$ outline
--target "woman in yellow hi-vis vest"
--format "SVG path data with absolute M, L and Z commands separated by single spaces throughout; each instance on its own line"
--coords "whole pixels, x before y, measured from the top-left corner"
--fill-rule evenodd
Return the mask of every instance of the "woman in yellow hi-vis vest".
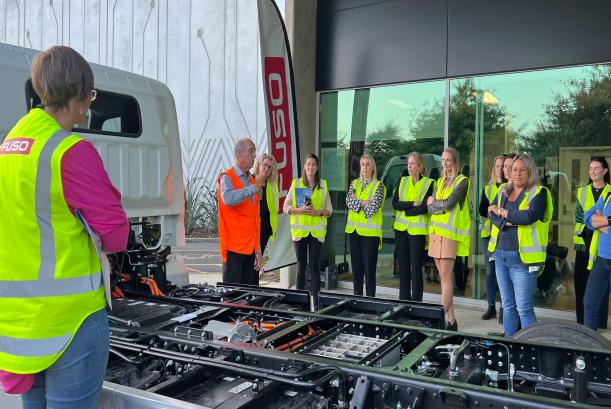
M 485 313 L 481 317 L 483 321 L 497 316 L 495 305 L 496 301 L 497 283 L 494 262 L 487 250 L 488 247 L 491 228 L 490 220 L 488 218 L 488 209 L 492 200 L 496 195 L 500 186 L 507 181 L 504 176 L 504 155 L 498 155 L 494 158 L 490 178 L 488 184 L 482 189 L 479 211 L 482 221 L 481 235 L 482 241 L 482 249 L 486 271 L 486 286 L 488 307 Z M 502 322 L 502 306 L 499 313 L 499 322 Z
M 3 178 L 0 199 L 3 220 L 0 225 L 0 379 L 7 393 L 23 393 L 22 400 L 25 409 L 50 407 L 83 408 L 96 408 L 108 360 L 109 338 L 103 273 L 99 255 L 105 257 L 104 252 L 122 252 L 127 244 L 129 225 L 121 204 L 121 195 L 112 185 L 94 145 L 72 132 L 73 124 L 83 124 L 92 102 L 98 97 L 91 68 L 82 56 L 69 47 L 55 46 L 35 56 L 32 62 L 32 85 L 43 107 L 31 109 L 6 136 L 0 147 L 0 174 Z M 85 227 L 86 221 L 94 234 L 90 237 Z
M 488 250 L 494 257 L 495 267 L 503 309 L 503 323 L 505 336 L 511 336 L 520 328 L 526 328 L 536 322 L 533 300 L 538 275 L 545 263 L 548 240 L 548 230 L 553 211 L 552 198 L 548 189 L 540 185 L 536 164 L 532 158 L 525 154 L 517 154 L 512 163 L 511 179 L 500 188 L 489 209 L 489 216 L 492 226 Z
M 446 329 L 457 330 L 457 324 L 453 308 L 453 272 L 456 256 L 468 256 L 470 241 L 470 218 L 468 202 L 470 183 L 467 177 L 459 173 L 460 168 L 458 151 L 453 148 L 445 148 L 442 154 L 441 159 L 443 175 L 436 183 L 436 193 L 427 200 L 428 209 L 431 216 L 429 231 L 429 256 L 433 257 L 440 277 L 441 287 L 441 300 L 446 313 Z
M 353 290 L 355 295 L 363 295 L 364 276 L 366 283 L 366 296 L 375 297 L 376 285 L 376 268 L 378 256 L 378 251 L 382 243 L 382 230 L 383 218 L 382 209 L 384 205 L 386 193 L 385 185 L 378 180 L 375 161 L 371 154 L 365 153 L 360 157 L 360 177 L 351 182 L 346 198 L 346 204 L 349 210 L 345 233 L 349 235 L 353 282 Z
M 394 224 L 396 252 L 399 265 L 400 279 L 400 288 L 399 299 L 404 300 L 422 301 L 423 289 L 422 269 L 430 218 L 427 207 L 427 200 L 433 194 L 435 181 L 425 176 L 426 172 L 423 155 L 418 152 L 413 152 L 408 155 L 407 162 L 408 175 L 401 177 L 399 184 L 393 195 L 393 207 L 395 211 L 395 219 Z
M 588 265 L 589 252 L 590 246 L 594 232 L 585 225 L 583 219 L 584 213 L 591 209 L 596 203 L 600 197 L 605 198 L 611 189 L 609 166 L 607 160 L 603 157 L 593 157 L 590 162 L 589 167 L 589 183 L 585 186 L 580 187 L 577 192 L 576 200 L 575 219 L 575 226 L 573 240 L 576 253 L 575 258 L 574 277 L 575 302 L 577 322 L 584 325 L 584 295 L 590 272 Z M 604 297 L 600 310 L 598 328 L 607 328 L 608 306 L 608 297 Z
M 261 221 L 260 240 L 261 254 L 264 254 L 267 244 L 270 239 L 274 242 L 277 228 L 278 211 L 279 205 L 278 176 L 277 165 L 273 156 L 265 153 L 257 157 L 254 162 L 252 172 L 255 177 L 260 174 L 265 177 L 265 186 L 262 187 L 262 196 L 260 200 L 260 217 Z M 256 286 L 259 283 L 258 274 L 256 274 Z
M 319 179 L 319 160 L 315 154 L 311 153 L 306 156 L 301 178 L 293 180 L 283 206 L 283 211 L 290 215 L 291 234 L 297 258 L 297 289 L 305 289 L 306 273 L 306 265 L 310 266 L 310 289 L 316 308 L 318 294 L 320 290 L 320 256 L 322 245 L 326 237 L 327 219 L 332 213 L 332 207 L 326 180 Z

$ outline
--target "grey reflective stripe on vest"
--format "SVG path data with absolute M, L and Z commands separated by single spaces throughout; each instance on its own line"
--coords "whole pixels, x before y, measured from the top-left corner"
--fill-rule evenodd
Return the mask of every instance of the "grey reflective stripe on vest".
M 395 221 L 396 222 L 403 225 L 408 227 L 421 228 L 429 228 L 425 222 L 424 224 L 424 219 L 423 215 L 418 215 L 418 222 L 411 222 L 407 220 L 407 217 L 403 211 L 401 211 Z M 422 186 L 417 198 L 417 202 L 418 201 L 422 202 L 427 187 L 429 179 L 427 176 L 422 179 Z M 400 198 L 405 202 L 406 196 L 406 191 L 408 183 L 407 180 L 410 176 L 404 178 L 405 184 L 403 191 Z M 414 217 L 413 215 L 409 217 Z
M 585 186 L 581 188 L 581 193 L 579 198 L 579 202 L 583 210 L 584 209 L 585 211 L 585 206 L 587 190 L 588 186 Z
M 431 220 L 430 225 L 449 231 L 459 236 L 468 236 L 471 234 L 470 230 L 459 230 L 453 226 L 453 221 L 455 217 L 458 212 L 458 207 L 461 205 L 458 202 L 455 207 L 450 211 L 450 216 L 447 223 L 443 223 L 436 221 Z M 454 182 L 453 189 L 458 185 L 459 181 L 458 180 Z M 459 180 L 461 181 L 464 179 L 462 178 Z M 464 200 L 467 200 L 466 196 Z
M 38 280 L 19 281 L 15 280 L 0 281 L 0 297 L 11 298 L 26 298 L 71 295 L 97 290 L 102 284 L 102 276 L 101 272 L 92 275 L 54 280 L 54 275 L 56 268 L 56 259 L 54 233 L 51 221 L 51 200 L 52 158 L 53 154 L 61 142 L 71 134 L 61 128 L 52 136 L 47 141 L 43 147 L 39 156 L 36 176 L 35 199 L 35 207 L 36 217 L 40 233 L 40 264 L 38 274 Z
M 0 350 L 4 353 L 11 355 L 23 357 L 40 357 L 54 355 L 65 348 L 72 336 L 72 334 L 58 336 L 42 339 L 25 339 L 0 336 Z

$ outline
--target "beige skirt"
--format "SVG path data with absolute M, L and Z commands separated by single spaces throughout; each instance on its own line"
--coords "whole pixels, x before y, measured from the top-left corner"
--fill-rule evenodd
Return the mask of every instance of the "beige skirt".
M 456 259 L 457 247 L 457 241 L 444 237 L 440 236 L 436 234 L 430 234 L 429 239 L 429 248 L 428 252 L 429 256 L 434 258 L 441 259 Z

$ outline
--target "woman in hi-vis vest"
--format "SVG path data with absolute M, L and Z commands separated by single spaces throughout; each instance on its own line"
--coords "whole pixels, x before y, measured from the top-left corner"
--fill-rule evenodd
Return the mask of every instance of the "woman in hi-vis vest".
M 588 265 L 589 251 L 593 235 L 593 231 L 586 226 L 583 219 L 584 213 L 591 209 L 596 203 L 600 197 L 606 198 L 611 189 L 610 182 L 610 175 L 608 161 L 603 157 L 593 157 L 590 162 L 589 167 L 589 183 L 585 186 L 581 187 L 577 190 L 575 216 L 575 226 L 573 240 L 576 253 L 575 257 L 574 278 L 574 282 L 577 323 L 584 324 L 584 295 L 590 272 Z M 608 308 L 608 297 L 604 297 L 599 316 L 598 328 L 607 328 Z
M 262 188 L 262 196 L 260 200 L 260 217 L 261 221 L 260 240 L 261 254 L 264 254 L 267 244 L 270 239 L 274 242 L 277 225 L 279 203 L 278 182 L 278 176 L 277 165 L 273 156 L 265 153 L 257 157 L 254 162 L 252 172 L 255 177 L 260 174 L 265 177 L 266 184 Z M 257 286 L 258 284 L 258 274 L 257 276 Z
M 503 308 L 503 323 L 505 336 L 511 336 L 520 328 L 526 328 L 536 322 L 533 300 L 538 276 L 545 264 L 548 241 L 548 230 L 553 211 L 551 194 L 547 188 L 541 186 L 536 165 L 533 159 L 525 154 L 517 154 L 513 160 L 510 180 L 500 188 L 489 209 L 489 218 L 492 224 L 490 240 L 488 249 L 494 258 L 496 274 Z
M 468 195 L 470 187 L 469 179 L 460 173 L 459 156 L 458 151 L 453 148 L 445 148 L 442 153 L 441 160 L 443 175 L 436 183 L 436 193 L 427 200 L 428 210 L 431 215 L 429 230 L 429 256 L 433 257 L 440 277 L 441 287 L 441 299 L 446 315 L 446 329 L 456 331 L 458 327 L 453 308 L 453 272 L 456 256 L 468 256 L 470 241 L 470 218 L 468 202 Z
M 314 299 L 315 309 L 318 304 L 318 294 L 320 290 L 320 256 L 322 245 L 325 239 L 327 227 L 327 218 L 333 213 L 326 180 L 321 180 L 319 176 L 319 160 L 315 154 L 311 153 L 306 156 L 301 178 L 293 180 L 283 206 L 283 211 L 290 215 L 291 234 L 297 258 L 297 289 L 305 289 L 306 274 L 306 265 L 310 265 L 310 291 Z
M 364 276 L 366 284 L 366 296 L 375 297 L 376 285 L 376 268 L 378 256 L 378 251 L 382 243 L 383 208 L 386 194 L 385 185 L 378 180 L 375 161 L 371 154 L 365 153 L 360 159 L 360 176 L 351 183 L 346 198 L 346 204 L 349 210 L 345 232 L 350 238 L 350 247 L 353 281 L 353 290 L 355 295 L 363 295 Z
M 500 186 L 507 181 L 504 176 L 504 163 L 505 155 L 497 155 L 494 159 L 489 181 L 482 190 L 479 211 L 482 221 L 481 235 L 483 256 L 486 269 L 486 286 L 488 306 L 487 311 L 480 317 L 483 321 L 497 316 L 495 305 L 496 302 L 497 284 L 494 261 L 487 249 L 488 247 L 491 229 L 491 224 L 488 218 L 488 208 L 492 200 L 496 195 Z M 499 316 L 499 322 L 502 322 L 502 307 L 500 307 Z
M 95 408 L 102 387 L 109 354 L 109 337 L 106 294 L 102 266 L 104 252 L 112 253 L 125 251 L 130 227 L 121 203 L 121 194 L 112 184 L 96 149 L 92 143 L 73 133 L 74 124 L 86 125 L 88 112 L 95 116 L 95 98 L 103 97 L 94 88 L 94 75 L 87 61 L 73 49 L 63 46 L 54 46 L 36 55 L 32 61 L 32 85 L 41 102 L 41 106 L 32 108 L 6 136 L 0 148 L 0 174 L 3 178 L 0 199 L 3 220 L 0 224 L 0 369 L 0 380 L 6 393 L 22 394 L 23 408 Z M 19 146 L 20 150 L 4 149 L 8 146 Z M 85 221 L 93 233 L 89 237 Z
M 408 175 L 401 177 L 399 184 L 393 195 L 393 207 L 395 214 L 394 228 L 396 241 L 396 252 L 399 264 L 400 278 L 400 290 L 399 299 L 404 300 L 422 301 L 423 293 L 423 282 L 422 273 L 423 261 L 428 233 L 430 218 L 427 207 L 427 200 L 433 194 L 435 181 L 425 176 L 426 172 L 423 155 L 418 152 L 413 152 L 408 155 L 407 166 Z

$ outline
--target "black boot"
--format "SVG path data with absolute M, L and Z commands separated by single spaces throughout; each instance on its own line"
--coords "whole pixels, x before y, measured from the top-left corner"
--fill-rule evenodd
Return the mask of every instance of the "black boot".
M 491 318 L 495 318 L 496 316 L 496 310 L 494 305 L 489 305 L 487 310 L 486 311 L 481 317 L 482 320 L 488 320 Z
M 503 324 L 503 309 L 501 306 L 499 310 L 499 315 L 498 320 L 499 324 Z

